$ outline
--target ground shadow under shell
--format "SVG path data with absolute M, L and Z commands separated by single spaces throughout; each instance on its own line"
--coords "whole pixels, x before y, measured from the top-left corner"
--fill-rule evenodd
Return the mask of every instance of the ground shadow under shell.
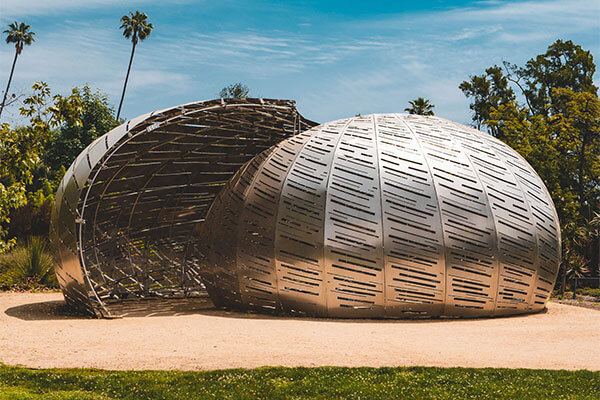
M 110 312 L 117 317 L 141 317 L 164 316 L 172 316 L 192 314 L 196 314 L 203 310 L 210 309 L 216 310 L 210 299 L 204 298 L 165 299 L 151 298 L 153 299 L 139 299 L 110 304 Z M 29 303 L 9 308 L 4 311 L 6 315 L 24 320 L 50 320 L 73 319 L 93 319 L 94 317 L 88 314 L 80 312 L 68 306 L 63 299 L 55 301 L 50 301 Z
M 89 319 L 93 318 L 92 316 L 80 313 L 67 306 L 64 300 L 36 302 L 11 307 L 5 310 L 6 315 L 28 321 L 55 320 L 84 319 Z
M 283 320 L 300 319 L 311 321 L 345 322 L 362 323 L 443 323 L 449 321 L 471 321 L 475 319 L 514 318 L 522 318 L 532 314 L 525 314 L 496 317 L 468 318 L 450 318 L 446 317 L 438 318 L 404 319 L 346 319 L 320 318 L 284 315 L 261 314 L 253 312 L 242 312 L 215 307 L 209 298 L 192 298 L 176 299 L 152 298 L 150 299 L 139 299 L 117 303 L 110 305 L 111 313 L 116 316 L 125 318 L 134 317 L 150 317 L 188 315 L 199 314 L 218 317 L 242 319 L 279 319 Z M 6 315 L 28 321 L 45 320 L 92 319 L 90 315 L 80 313 L 67 306 L 63 300 L 35 302 L 9 308 L 4 311 Z M 545 308 L 537 314 L 547 312 L 547 308 Z

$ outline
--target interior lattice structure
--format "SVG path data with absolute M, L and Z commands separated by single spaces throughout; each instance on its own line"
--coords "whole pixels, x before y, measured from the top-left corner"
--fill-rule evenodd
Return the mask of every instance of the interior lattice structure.
M 68 170 L 57 192 L 51 219 L 51 238 L 56 260 L 56 272 L 67 303 L 95 315 L 111 317 L 117 314 L 115 305 L 126 299 L 181 298 L 200 295 L 205 291 L 198 272 L 197 233 L 214 198 L 232 175 L 245 163 L 268 148 L 315 125 L 297 112 L 293 100 L 243 99 L 222 99 L 192 103 L 150 113 L 131 120 L 97 139 L 81 153 Z

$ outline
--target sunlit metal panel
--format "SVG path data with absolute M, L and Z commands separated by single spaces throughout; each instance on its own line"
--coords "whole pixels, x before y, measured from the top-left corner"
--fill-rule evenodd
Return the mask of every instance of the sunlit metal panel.
M 555 209 L 541 179 L 515 151 L 489 135 L 442 118 L 396 114 L 377 114 L 330 122 L 286 140 L 253 159 L 237 173 L 215 199 L 201 229 L 201 276 L 216 305 L 267 312 L 281 312 L 333 317 L 493 316 L 533 312 L 543 309 L 556 279 L 560 257 L 560 230 Z

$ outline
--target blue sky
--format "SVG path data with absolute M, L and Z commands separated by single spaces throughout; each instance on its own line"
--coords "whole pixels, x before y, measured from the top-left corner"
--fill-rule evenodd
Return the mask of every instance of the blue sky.
M 0 25 L 5 26 L 14 20 L 26 21 L 36 33 L 36 43 L 24 50 L 18 61 L 11 92 L 26 93 L 35 80 L 45 80 L 56 93 L 67 93 L 72 87 L 87 84 L 108 93 L 113 104 L 117 105 L 132 45 L 121 36 L 119 18 L 128 11 L 138 9 L 147 13 L 156 28 L 150 37 L 137 48 L 122 115 L 131 118 L 146 112 L 192 101 L 215 98 L 222 86 L 239 81 L 246 83 L 255 97 L 294 99 L 304 116 L 320 122 L 361 114 L 403 111 L 409 100 L 422 96 L 432 100 L 437 115 L 463 123 L 471 121 L 468 103 L 458 88 L 460 82 L 490 66 L 505 60 L 520 64 L 540 53 L 557 39 L 572 40 L 593 53 L 597 63 L 600 58 L 600 0 L 466 1 L 264 1 L 221 1 L 43 0 L 3 0 L 0 4 Z M 1 43 L 0 48 L 0 84 L 4 89 L 14 53 L 14 47 Z M 12 110 L 3 115 L 10 121 L 17 113 Z

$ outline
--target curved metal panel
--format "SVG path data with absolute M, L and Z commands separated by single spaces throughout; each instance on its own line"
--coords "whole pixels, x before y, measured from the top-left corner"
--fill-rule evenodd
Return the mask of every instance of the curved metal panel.
M 393 315 L 417 316 L 422 315 L 441 315 L 444 308 L 445 296 L 445 264 L 443 232 L 434 175 L 423 151 L 423 145 L 409 127 L 394 115 L 382 115 L 376 117 L 379 156 L 384 238 L 386 295 L 385 300 L 386 313 Z
M 321 315 L 327 315 L 327 295 L 325 282 L 328 278 L 324 269 L 324 249 L 323 236 L 326 214 L 326 190 L 330 177 L 330 166 L 346 122 L 328 124 L 328 128 L 314 131 L 303 134 L 303 142 L 295 141 L 293 150 L 288 153 L 296 157 L 283 183 L 277 216 L 276 237 L 275 247 L 280 299 L 284 310 L 290 313 L 303 313 Z
M 282 312 L 337 317 L 487 316 L 524 313 L 543 309 L 557 275 L 560 256 L 560 234 L 557 215 L 541 179 L 519 155 L 503 143 L 482 132 L 436 117 L 394 114 L 377 114 L 326 123 L 285 141 L 252 160 L 224 189 L 211 207 L 201 235 L 205 257 L 200 273 L 211 286 L 210 294 L 216 304 L 268 312 Z
M 94 314 L 113 315 L 110 305 L 125 299 L 156 296 L 177 297 L 197 294 L 204 291 L 196 266 L 198 257 L 194 229 L 201 225 L 212 201 L 231 176 L 246 162 L 273 145 L 316 124 L 298 115 L 293 100 L 245 99 L 222 99 L 191 103 L 139 116 L 98 138 L 79 155 L 67 172 L 58 189 L 51 219 L 51 235 L 56 261 L 56 272 L 67 302 Z

